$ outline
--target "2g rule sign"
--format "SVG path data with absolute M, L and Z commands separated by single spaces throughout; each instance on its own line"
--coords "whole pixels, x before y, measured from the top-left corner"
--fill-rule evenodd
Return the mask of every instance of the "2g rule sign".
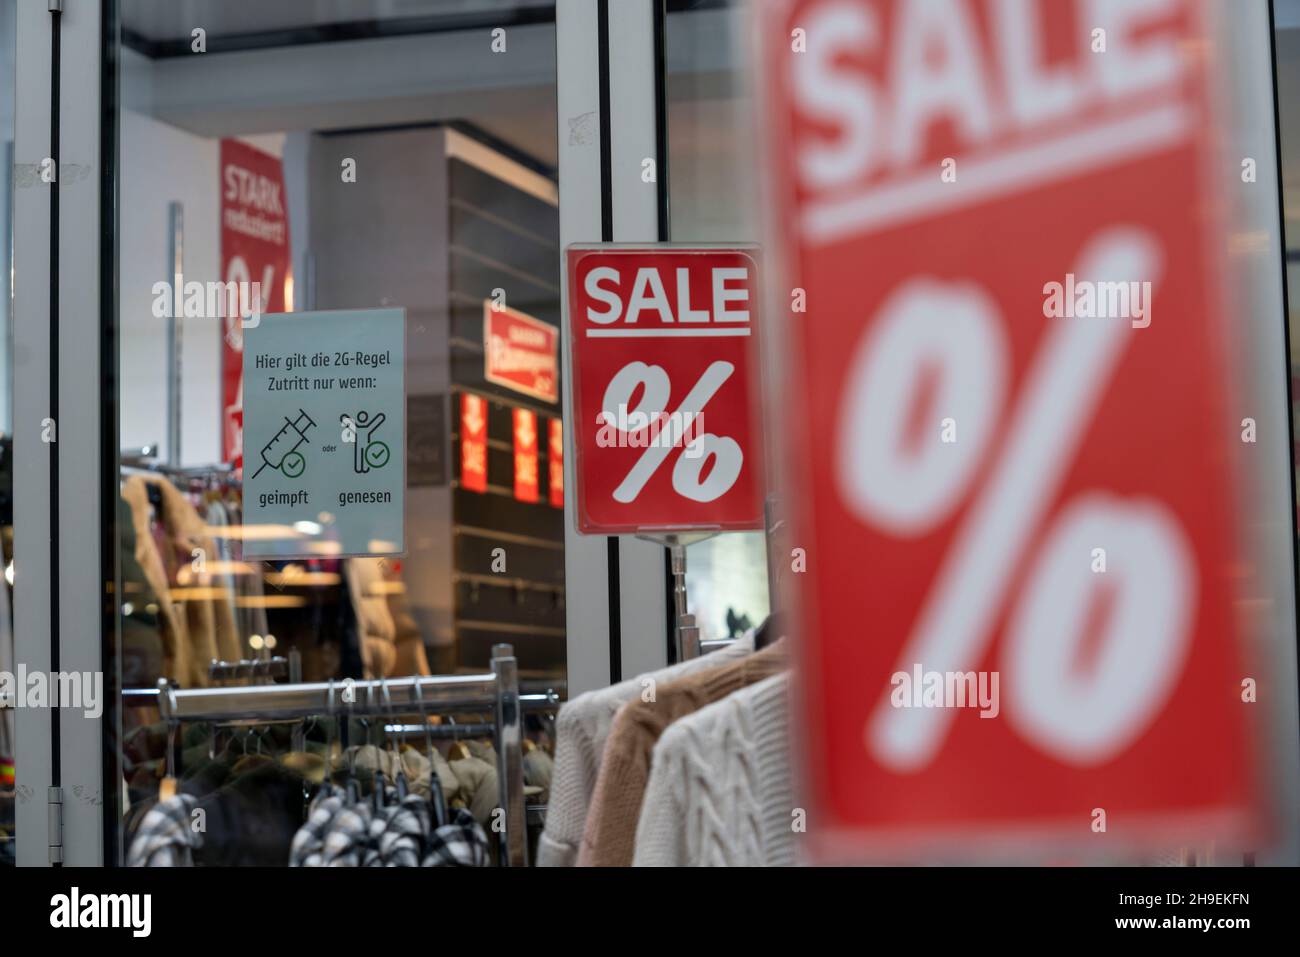
M 758 380 L 754 358 L 759 304 L 756 250 L 750 247 L 570 246 L 567 253 L 573 365 L 578 529 L 584 533 L 670 532 L 697 529 L 750 529 L 762 527 L 761 448 L 750 418 Z
M 245 557 L 297 558 L 404 554 L 405 429 L 404 346 L 406 313 L 401 308 L 265 315 L 257 326 L 245 329 L 243 357 L 245 459 L 244 488 Z

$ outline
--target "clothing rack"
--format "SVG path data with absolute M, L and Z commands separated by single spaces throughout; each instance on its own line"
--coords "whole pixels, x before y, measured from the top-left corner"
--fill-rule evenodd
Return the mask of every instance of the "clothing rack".
M 701 655 L 707 654 L 726 647 L 734 643 L 735 638 L 720 638 L 718 639 L 703 639 L 699 641 L 699 651 Z
M 265 678 L 288 677 L 291 683 L 301 682 L 301 654 L 295 649 L 290 651 L 289 657 L 277 656 L 266 658 L 240 659 L 236 661 L 212 660 L 209 666 L 209 677 L 215 681 L 248 678 L 254 679 Z
M 522 756 L 522 710 L 516 657 L 510 644 L 499 644 L 492 647 L 491 672 L 482 674 L 332 681 L 325 683 L 281 684 L 224 688 L 178 689 L 162 678 L 157 689 L 123 690 L 123 702 L 129 706 L 157 705 L 165 721 L 223 721 L 235 719 L 285 720 L 320 715 L 339 716 L 394 715 L 403 711 L 436 714 L 480 711 L 494 714 L 490 727 L 495 736 L 500 806 L 505 811 L 499 862 L 504 866 L 528 866 Z
M 143 446 L 137 449 L 123 449 L 118 457 L 121 469 L 155 473 L 186 478 L 198 478 L 232 474 L 234 469 L 231 463 L 215 463 L 184 467 L 167 464 L 157 457 L 157 446 Z
M 169 465 L 156 458 L 156 447 L 145 446 L 141 449 L 123 450 L 119 457 L 119 470 L 121 474 L 151 474 L 163 476 L 177 483 L 203 482 L 212 487 L 235 479 L 235 468 L 230 463 L 217 463 L 184 467 Z

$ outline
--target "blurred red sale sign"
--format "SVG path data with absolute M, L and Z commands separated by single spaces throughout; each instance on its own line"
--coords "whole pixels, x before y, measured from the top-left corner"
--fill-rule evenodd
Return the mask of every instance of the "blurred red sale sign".
M 460 428 L 461 450 L 461 486 L 469 490 L 484 493 L 487 487 L 487 448 L 488 416 L 487 401 L 481 396 L 466 392 L 461 394 L 461 424 Z
M 606 534 L 704 529 L 750 529 L 762 526 L 761 449 L 750 417 L 759 378 L 751 362 L 759 312 L 759 283 L 756 248 L 576 245 L 566 250 L 574 382 L 577 519 L 580 532 Z
M 225 283 L 256 283 L 260 296 L 258 315 L 290 311 L 293 307 L 284 294 L 291 261 L 289 226 L 281 160 L 235 139 L 222 139 L 220 145 L 221 273 Z M 226 303 L 223 319 L 221 383 L 222 413 L 222 459 L 242 468 L 242 432 L 243 418 L 242 361 L 244 324 L 237 303 Z
M 809 0 L 767 6 L 761 26 L 780 259 L 795 307 L 789 316 L 787 452 L 793 543 L 806 550 L 807 576 L 787 575 L 801 606 L 800 704 L 810 847 L 821 859 L 930 850 L 1012 835 L 1074 839 L 1100 852 L 1229 833 L 1250 821 L 1251 766 L 1229 572 L 1234 550 L 1232 483 L 1219 449 L 1229 424 L 1225 311 L 1216 277 L 1211 141 L 1212 124 L 1200 8 L 1190 1 Z
M 538 431 L 536 412 L 516 407 L 512 414 L 514 469 L 514 495 L 517 500 L 532 503 L 537 502 L 539 497 Z
M 548 402 L 558 402 L 558 330 L 553 326 L 512 308 L 496 305 L 489 299 L 484 301 L 484 333 L 485 377 L 488 381 Z

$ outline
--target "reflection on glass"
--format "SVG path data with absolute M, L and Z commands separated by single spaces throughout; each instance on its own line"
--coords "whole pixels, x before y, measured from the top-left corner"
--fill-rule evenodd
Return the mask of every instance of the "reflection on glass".
M 666 19 L 669 169 L 672 241 L 681 242 L 754 243 L 760 241 L 752 99 L 743 30 L 742 6 L 707 4 L 671 12 Z M 765 539 L 762 533 L 729 533 L 689 546 L 687 568 L 688 604 L 700 627 L 702 640 L 733 638 L 762 623 L 769 610 Z
M 133 835 L 157 797 L 175 791 L 273 824 L 256 846 L 211 834 L 190 850 L 201 863 L 288 863 L 287 840 L 303 816 L 303 793 L 328 778 L 355 778 L 369 790 L 372 772 L 404 761 L 410 787 L 429 788 L 430 762 L 446 764 L 452 739 L 440 734 L 429 748 L 418 713 L 400 715 L 412 734 L 382 733 L 383 720 L 260 720 L 253 704 L 238 719 L 167 726 L 149 693 L 162 677 L 180 689 L 238 688 L 284 682 L 334 682 L 340 712 L 348 682 L 490 671 L 495 644 L 512 645 L 520 677 L 559 686 L 565 673 L 563 510 L 542 479 L 536 497 L 516 495 L 513 412 L 532 412 L 539 431 L 560 420 L 558 397 L 526 388 L 488 362 L 485 304 L 498 303 L 556 331 L 559 324 L 553 8 L 547 3 L 430 2 L 293 5 L 124 0 L 120 180 L 121 687 L 126 688 L 121 758 L 128 791 L 122 844 L 130 861 Z M 471 734 L 472 769 L 496 772 L 491 701 L 454 716 Z M 443 781 L 446 800 L 484 816 L 491 787 L 453 760 L 466 775 Z M 465 483 L 463 399 L 476 402 L 477 478 Z M 509 46 L 484 69 L 488 22 L 510 22 Z M 261 346 L 276 327 L 293 333 L 264 363 Z M 327 495 L 310 483 L 337 467 Z M 528 467 L 551 474 L 544 446 Z M 372 687 L 355 707 L 374 706 L 379 691 Z

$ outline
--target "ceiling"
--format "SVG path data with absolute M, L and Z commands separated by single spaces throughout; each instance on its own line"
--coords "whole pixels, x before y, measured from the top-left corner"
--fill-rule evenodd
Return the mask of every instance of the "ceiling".
M 204 137 L 251 135 L 302 130 L 322 131 L 460 121 L 471 124 L 541 168 L 553 171 L 558 163 L 554 5 L 536 0 L 282 0 L 123 0 L 123 30 L 133 38 L 123 55 L 122 104 Z M 737 21 L 732 12 L 710 5 L 671 13 L 666 21 L 670 104 L 735 98 L 734 77 L 744 71 L 733 61 Z M 488 23 L 510 23 L 504 55 L 487 55 Z M 688 123 L 675 147 L 709 149 L 709 132 Z M 189 50 L 190 31 L 199 25 L 206 29 L 207 53 L 198 57 Z
M 408 19 L 427 21 L 425 28 L 435 27 L 439 19 L 449 27 L 466 17 L 488 17 L 507 22 L 520 13 L 553 16 L 554 0 L 273 0 L 122 0 L 121 11 L 124 31 L 157 43 L 181 40 L 188 44 L 193 28 L 203 27 L 210 38 L 293 31 L 304 31 L 336 24 L 366 22 L 387 23 Z

